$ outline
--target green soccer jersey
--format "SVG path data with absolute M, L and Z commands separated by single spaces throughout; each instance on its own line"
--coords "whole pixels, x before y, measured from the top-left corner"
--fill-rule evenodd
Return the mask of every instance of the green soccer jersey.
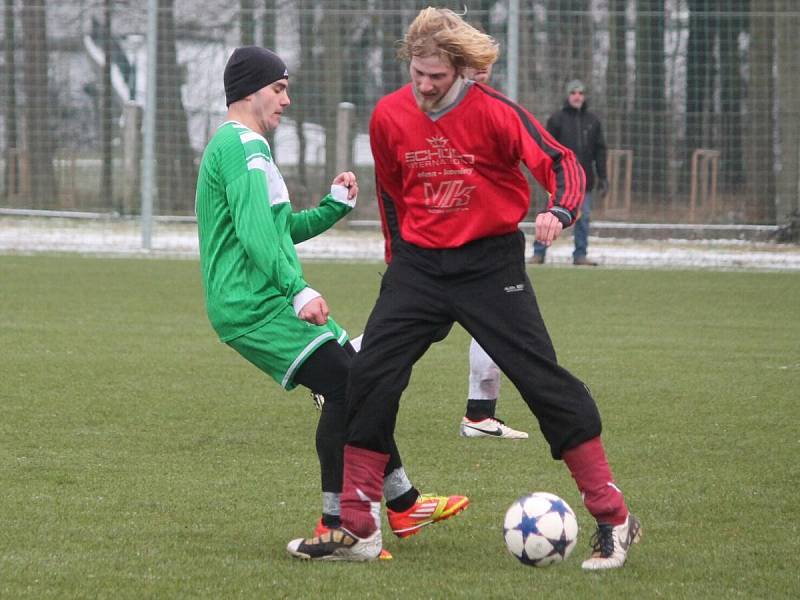
M 222 341 L 228 341 L 264 325 L 292 303 L 295 296 L 308 287 L 294 245 L 325 231 L 350 211 L 354 203 L 327 194 L 316 208 L 293 213 L 285 183 L 273 160 L 269 146 L 264 137 L 237 122 L 229 121 L 221 125 L 205 150 L 200 167 L 196 193 L 196 204 L 201 268 L 209 320 Z

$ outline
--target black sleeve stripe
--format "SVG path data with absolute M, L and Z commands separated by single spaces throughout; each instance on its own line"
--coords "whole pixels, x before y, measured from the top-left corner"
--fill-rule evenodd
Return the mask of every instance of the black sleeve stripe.
M 376 184 L 380 210 L 382 215 L 381 224 L 384 237 L 385 257 L 387 263 L 391 262 L 395 244 L 401 238 L 399 224 L 395 202 L 391 196 L 385 191 L 376 177 Z
M 482 85 L 478 84 L 473 86 L 493 98 L 511 107 L 523 124 L 526 130 L 535 142 L 553 161 L 553 169 L 556 174 L 556 193 L 554 197 L 555 203 L 569 209 L 571 213 L 579 205 L 581 198 L 577 198 L 572 195 L 566 198 L 567 182 L 569 182 L 569 189 L 580 189 L 581 178 L 585 176 L 579 172 L 577 164 L 562 163 L 563 153 L 559 150 L 546 142 L 539 131 L 523 108 L 503 95 L 495 93 Z
M 399 229 L 399 224 L 395 205 L 394 201 L 388 193 L 381 189 L 379 193 L 381 198 L 387 231 L 392 241 L 398 238 L 400 234 Z

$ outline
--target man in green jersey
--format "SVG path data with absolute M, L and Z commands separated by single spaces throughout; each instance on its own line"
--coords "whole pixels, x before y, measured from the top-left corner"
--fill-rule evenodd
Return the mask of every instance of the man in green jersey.
M 322 471 L 323 513 L 314 535 L 326 536 L 339 525 L 346 418 L 345 396 L 350 360 L 355 352 L 345 331 L 330 316 L 326 300 L 306 282 L 294 245 L 322 233 L 354 208 L 359 187 L 353 172 L 342 172 L 333 179 L 331 190 L 316 208 L 293 213 L 286 185 L 275 163 L 264 134 L 278 127 L 283 110 L 289 106 L 288 71 L 280 57 L 265 48 L 249 46 L 235 49 L 223 72 L 228 113 L 206 148 L 200 167 L 196 196 L 200 257 L 208 316 L 220 339 L 288 390 L 300 384 L 326 397 L 316 434 L 316 446 Z M 390 523 L 400 538 L 416 533 L 422 526 L 448 518 L 467 507 L 466 497 L 421 496 L 408 480 L 395 447 L 385 473 L 385 494 Z

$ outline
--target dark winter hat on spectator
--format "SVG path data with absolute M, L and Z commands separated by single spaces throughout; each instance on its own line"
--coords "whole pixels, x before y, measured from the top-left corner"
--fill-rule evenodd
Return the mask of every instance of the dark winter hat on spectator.
M 585 92 L 585 87 L 582 81 L 575 79 L 570 81 L 567 85 L 566 90 L 567 95 L 574 91 Z
M 256 46 L 244 46 L 234 50 L 227 63 L 224 72 L 224 83 L 227 106 L 245 97 L 278 80 L 288 78 L 288 71 L 285 64 L 281 58 L 269 50 Z

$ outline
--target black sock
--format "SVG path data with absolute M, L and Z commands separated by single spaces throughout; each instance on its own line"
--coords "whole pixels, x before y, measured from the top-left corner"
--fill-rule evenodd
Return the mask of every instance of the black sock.
M 325 527 L 332 529 L 341 527 L 341 521 L 339 515 L 334 515 L 326 513 L 322 513 L 322 522 Z
M 411 508 L 420 496 L 419 491 L 413 487 L 411 489 L 394 499 L 386 502 L 387 509 L 397 512 L 403 512 Z
M 489 418 L 494 418 L 496 406 L 497 399 L 468 399 L 466 414 L 467 418 L 473 421 L 477 421 Z

